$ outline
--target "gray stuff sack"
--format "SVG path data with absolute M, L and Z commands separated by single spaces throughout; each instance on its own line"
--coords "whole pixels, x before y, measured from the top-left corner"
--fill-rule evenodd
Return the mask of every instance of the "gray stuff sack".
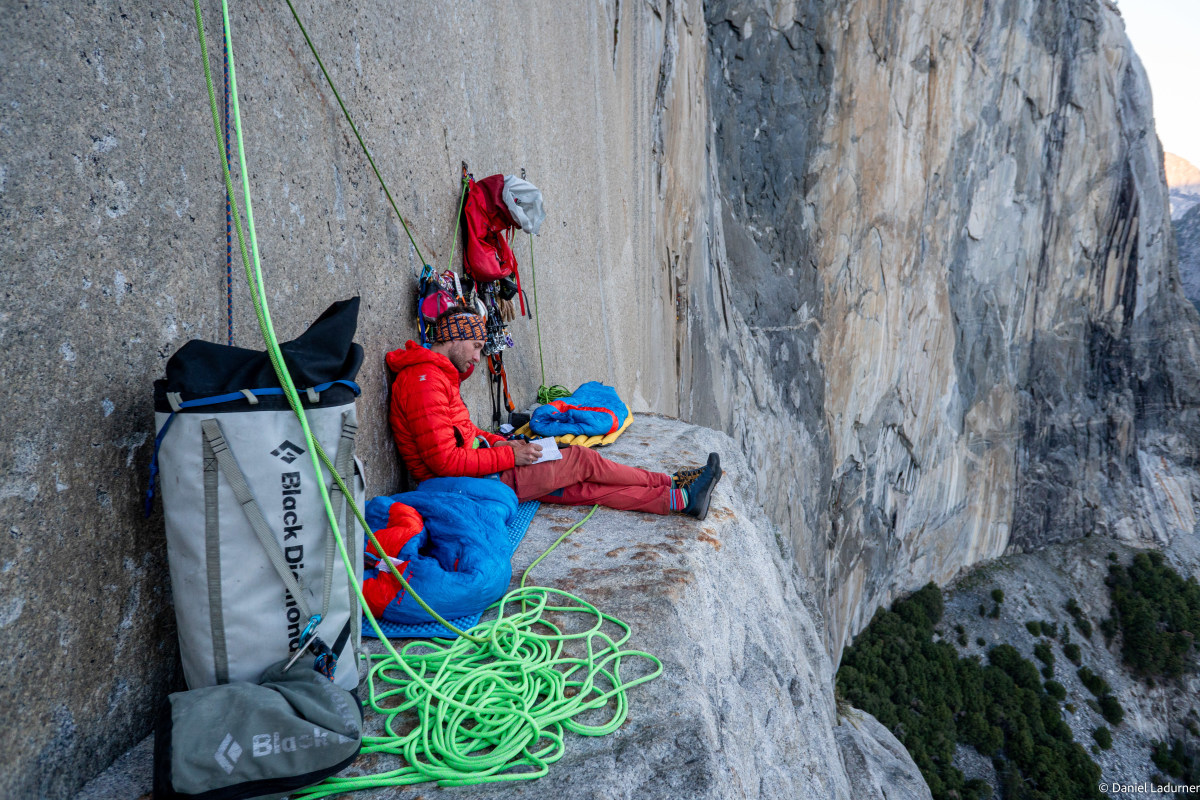
M 153 796 L 155 800 L 231 800 L 282 795 L 318 782 L 347 768 L 360 753 L 362 734 L 362 707 L 355 693 L 340 688 L 309 667 L 297 664 L 285 673 L 283 661 L 268 668 L 260 683 L 239 682 L 170 694 L 163 707 L 155 734 Z

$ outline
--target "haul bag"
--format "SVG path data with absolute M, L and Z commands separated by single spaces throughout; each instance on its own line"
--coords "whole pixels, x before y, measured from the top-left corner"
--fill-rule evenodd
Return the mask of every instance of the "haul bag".
M 469 180 L 462 213 L 464 221 L 464 269 L 476 281 L 483 283 L 494 282 L 513 274 L 517 268 L 517 262 L 506 235 L 516 224 L 503 199 L 504 175 L 497 174 L 479 181 Z
M 284 661 L 268 668 L 260 683 L 238 682 L 170 694 L 160 714 L 155 735 L 153 793 L 154 800 L 181 800 L 185 798 L 228 800 L 284 794 L 316 783 L 350 765 L 361 751 L 363 709 L 356 695 L 335 685 L 314 670 L 297 665 L 284 672 Z
M 155 382 L 156 467 L 163 500 L 168 556 L 184 676 L 191 689 L 238 681 L 257 682 L 267 667 L 298 649 L 306 631 L 319 637 L 339 657 L 333 680 L 346 690 L 357 687 L 361 619 L 352 586 L 338 554 L 300 424 L 289 407 L 265 353 L 192 340 L 168 360 L 166 379 Z M 302 336 L 281 346 L 289 370 L 300 391 L 310 429 L 362 506 L 366 494 L 361 464 L 355 457 L 357 375 L 363 351 L 354 341 L 359 299 L 333 304 Z M 327 469 L 321 472 L 357 575 L 361 579 L 363 533 Z M 297 668 L 313 663 L 301 657 Z

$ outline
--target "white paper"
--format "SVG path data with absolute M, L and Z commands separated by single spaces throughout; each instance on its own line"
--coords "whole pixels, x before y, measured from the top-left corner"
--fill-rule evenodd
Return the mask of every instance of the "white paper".
M 555 439 L 550 436 L 545 438 L 532 440 L 532 443 L 541 446 L 541 455 L 537 461 L 533 462 L 535 464 L 550 461 L 559 460 L 563 457 Z

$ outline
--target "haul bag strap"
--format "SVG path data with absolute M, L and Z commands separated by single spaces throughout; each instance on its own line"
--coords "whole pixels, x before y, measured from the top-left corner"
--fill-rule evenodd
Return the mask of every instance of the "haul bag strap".
M 209 445 L 234 494 L 274 568 L 307 619 L 311 620 L 313 616 L 305 598 L 301 585 L 288 566 L 278 541 L 267 523 L 242 471 L 227 444 L 218 421 L 211 418 L 202 421 L 201 425 L 204 439 Z M 333 571 L 326 569 L 326 579 Z
M 206 436 L 202 442 L 204 498 L 205 512 L 205 553 L 210 623 L 213 647 L 214 675 L 217 685 L 229 683 L 228 657 L 223 616 L 219 530 L 218 462 Z
M 341 655 L 343 649 L 347 644 L 352 633 L 352 627 L 351 623 L 356 615 L 352 613 L 340 632 L 331 649 L 336 657 Z
M 186 409 L 244 400 L 253 406 L 258 403 L 257 397 L 266 396 L 284 395 L 284 389 L 275 387 L 247 389 L 215 396 L 182 400 L 178 393 L 172 393 L 167 397 L 173 409 L 155 438 L 154 450 L 150 466 L 148 486 L 145 499 L 144 516 L 150 518 L 152 511 L 153 498 L 158 472 L 158 452 L 176 414 Z M 319 401 L 319 394 L 335 385 L 343 385 L 351 389 L 356 397 L 361 394 L 361 389 L 356 382 L 340 379 L 306 389 L 310 402 Z M 318 396 L 316 401 L 313 397 L 314 393 Z
M 338 448 L 334 462 L 338 475 L 351 477 L 358 425 L 351 418 L 350 411 L 342 413 L 342 425 Z M 329 529 L 327 536 L 324 566 L 325 576 L 321 615 L 322 619 L 326 616 L 330 604 L 332 585 L 332 577 L 336 555 L 336 544 L 332 529 Z M 334 520 L 340 516 L 346 499 L 335 481 L 331 498 Z M 338 648 L 334 647 L 334 653 L 338 653 Z M 355 605 L 351 604 L 352 614 Z
M 245 400 L 256 405 L 256 399 L 246 396 L 250 394 L 254 398 L 268 396 L 281 396 L 285 394 L 284 389 L 277 387 L 266 388 L 246 389 L 214 396 L 196 398 L 189 400 L 182 400 L 179 393 L 168 393 L 168 399 L 175 411 L 185 409 Z M 336 385 L 341 385 L 351 389 L 357 397 L 362 391 L 356 382 L 343 379 L 339 379 L 301 390 L 305 392 L 310 402 L 319 402 L 319 398 L 319 394 Z M 318 397 L 314 401 L 313 397 L 314 393 Z M 179 408 L 175 409 L 176 404 Z

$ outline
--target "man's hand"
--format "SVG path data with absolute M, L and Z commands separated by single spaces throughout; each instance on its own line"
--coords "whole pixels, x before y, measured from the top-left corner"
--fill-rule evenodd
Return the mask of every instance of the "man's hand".
M 530 465 L 534 463 L 540 458 L 542 450 L 540 445 L 529 442 L 518 440 L 508 440 L 497 442 L 495 446 L 506 446 L 510 447 L 514 450 L 515 462 L 515 466 L 521 466 Z

